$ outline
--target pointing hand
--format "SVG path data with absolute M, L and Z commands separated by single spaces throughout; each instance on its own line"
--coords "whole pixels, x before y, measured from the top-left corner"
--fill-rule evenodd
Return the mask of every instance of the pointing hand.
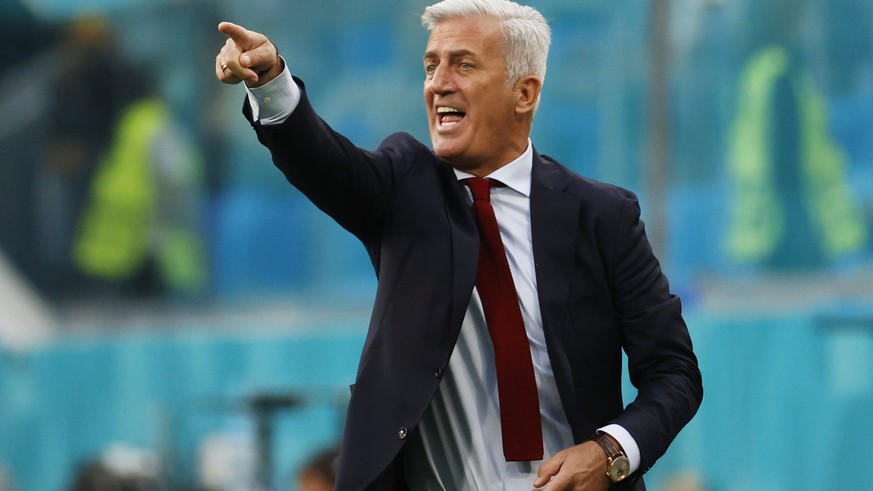
M 282 73 L 282 67 L 276 47 L 266 36 L 229 22 L 221 22 L 218 26 L 218 30 L 229 37 L 217 56 L 215 62 L 215 75 L 221 82 L 229 84 L 236 84 L 243 81 L 250 87 L 255 87 L 263 85 Z

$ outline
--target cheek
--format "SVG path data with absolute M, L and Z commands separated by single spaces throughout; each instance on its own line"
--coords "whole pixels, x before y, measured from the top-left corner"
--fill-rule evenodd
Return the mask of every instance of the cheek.
M 502 119 L 511 109 L 511 98 L 502 92 L 493 91 L 484 91 L 479 96 L 478 100 L 479 102 L 478 107 L 482 117 L 492 121 Z

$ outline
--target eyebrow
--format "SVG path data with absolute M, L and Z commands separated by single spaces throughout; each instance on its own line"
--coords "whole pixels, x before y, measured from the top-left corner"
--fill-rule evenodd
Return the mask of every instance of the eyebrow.
M 455 58 L 467 56 L 471 56 L 476 57 L 477 53 L 467 49 L 459 49 L 448 52 L 449 58 Z M 436 50 L 429 50 L 424 53 L 423 59 L 425 60 L 439 57 Z

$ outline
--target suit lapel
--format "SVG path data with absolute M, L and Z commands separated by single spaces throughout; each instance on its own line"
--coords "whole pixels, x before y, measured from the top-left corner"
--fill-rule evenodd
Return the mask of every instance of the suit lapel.
M 545 317 L 547 311 L 551 312 L 555 306 L 566 300 L 570 283 L 573 258 L 579 225 L 580 202 L 578 197 L 571 193 L 564 192 L 569 181 L 565 170 L 543 159 L 535 151 L 532 176 L 531 195 L 531 221 L 533 248 L 541 308 Z
M 577 434 L 582 423 L 574 419 L 578 414 L 573 387 L 574 383 L 568 353 L 575 352 L 574 347 L 567 344 L 570 337 L 561 334 L 571 327 L 567 309 L 567 304 L 572 276 L 577 237 L 579 230 L 580 197 L 565 190 L 570 178 L 566 170 L 544 159 L 534 150 L 530 204 L 533 250 L 540 307 L 549 358 L 565 411 L 577 442 L 589 436 Z
M 452 276 L 452 308 L 450 325 L 457 330 L 450 333 L 450 342 L 454 345 L 475 284 L 478 258 L 478 231 L 468 204 L 463 185 L 458 180 L 448 164 L 444 164 L 445 171 L 442 178 L 446 199 L 446 214 L 451 235 L 452 259 L 452 267 L 449 272 Z

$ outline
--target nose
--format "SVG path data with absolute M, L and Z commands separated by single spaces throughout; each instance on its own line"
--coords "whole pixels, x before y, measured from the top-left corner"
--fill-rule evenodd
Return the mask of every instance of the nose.
M 426 86 L 429 91 L 436 95 L 444 95 L 453 92 L 456 88 L 452 77 L 451 72 L 445 64 L 439 64 L 434 70 L 430 77 L 426 81 Z

